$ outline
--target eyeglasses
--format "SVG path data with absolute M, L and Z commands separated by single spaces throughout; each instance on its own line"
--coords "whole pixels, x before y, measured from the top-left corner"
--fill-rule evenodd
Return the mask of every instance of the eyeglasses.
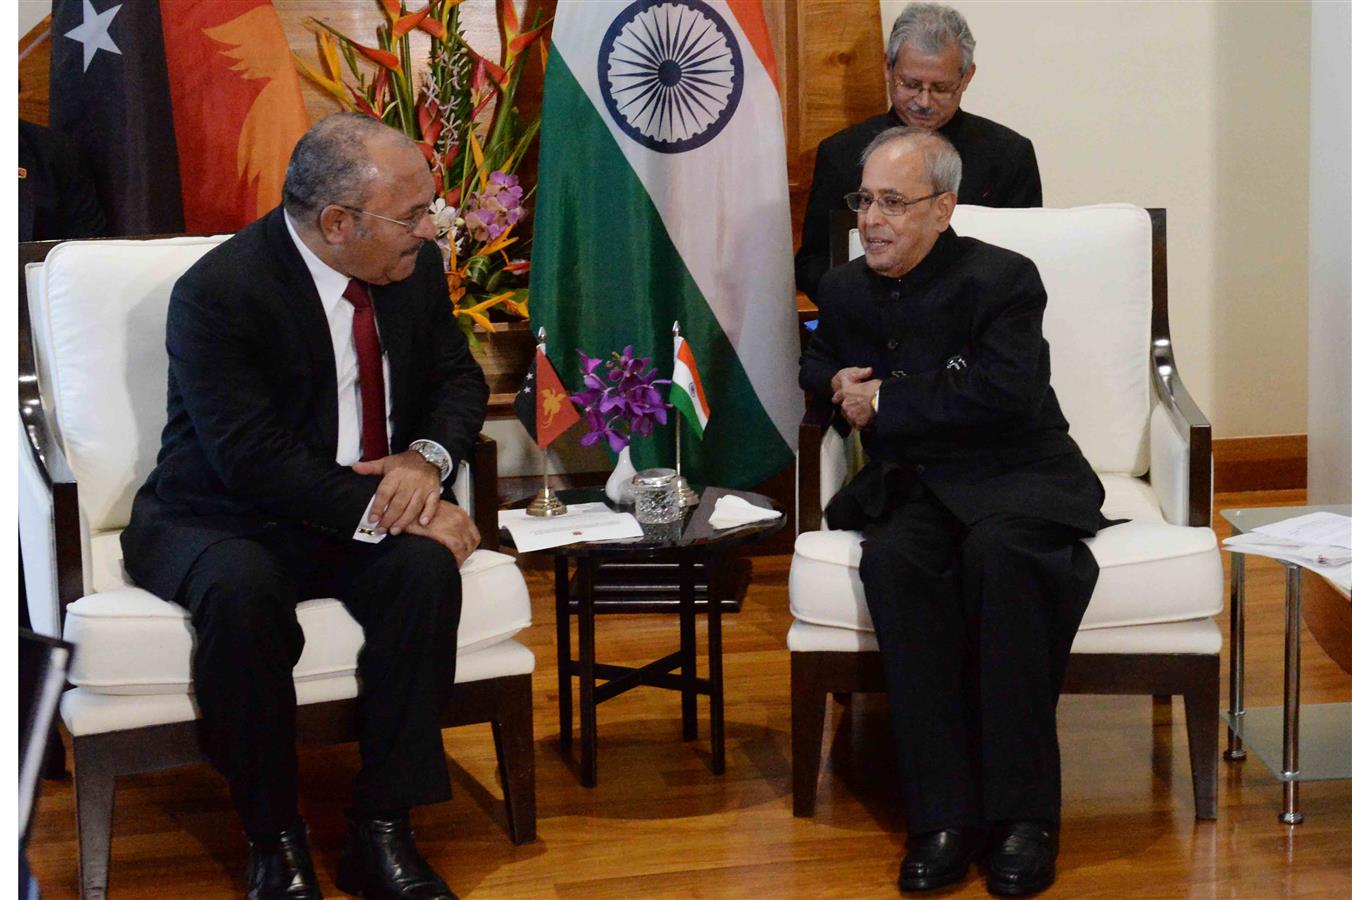
M 416 215 L 408 219 L 397 219 L 379 214 L 357 207 L 344 204 L 335 204 L 347 210 L 363 215 L 389 222 L 400 226 L 410 233 L 414 231 L 429 217 L 433 215 L 433 210 L 431 205 Z
M 949 100 L 962 89 L 962 81 L 943 83 L 932 83 L 928 84 L 902 76 L 893 79 L 894 85 L 900 90 L 910 94 L 918 95 L 927 91 L 932 98 L 940 100 Z
M 904 215 L 911 206 L 926 200 L 930 200 L 940 196 L 946 192 L 940 191 L 912 200 L 893 194 L 886 194 L 875 197 L 867 192 L 860 191 L 846 194 L 844 198 L 847 207 L 854 212 L 866 212 L 876 201 L 881 212 L 886 216 L 892 217 Z

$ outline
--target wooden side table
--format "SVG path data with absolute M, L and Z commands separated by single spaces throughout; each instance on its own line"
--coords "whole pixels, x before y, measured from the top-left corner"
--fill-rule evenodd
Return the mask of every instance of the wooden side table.
M 700 503 L 671 525 L 645 526 L 645 536 L 626 540 L 573 544 L 537 551 L 554 556 L 561 748 L 566 755 L 571 749 L 573 734 L 572 678 L 578 679 L 581 756 L 579 770 L 581 784 L 590 788 L 597 784 L 597 705 L 637 687 L 646 686 L 681 692 L 683 740 L 693 740 L 698 736 L 697 701 L 700 695 L 708 696 L 712 772 L 721 775 L 725 768 L 721 626 L 721 603 L 702 604 L 708 619 L 707 656 L 708 676 L 700 679 L 697 674 L 695 585 L 697 568 L 716 574 L 740 546 L 771 536 L 785 525 L 785 515 L 769 498 L 754 493 L 711 487 L 702 489 Z M 601 562 L 651 560 L 676 564 L 679 573 L 679 649 L 638 668 L 597 662 L 595 631 L 596 599 L 592 581 Z M 755 505 L 781 512 L 779 518 L 727 530 L 712 529 L 708 520 L 718 497 L 732 493 Z M 600 488 L 560 491 L 564 503 L 608 502 Z M 571 617 L 574 606 L 577 614 L 577 659 L 572 654 Z M 509 532 L 502 530 L 502 544 L 513 547 Z

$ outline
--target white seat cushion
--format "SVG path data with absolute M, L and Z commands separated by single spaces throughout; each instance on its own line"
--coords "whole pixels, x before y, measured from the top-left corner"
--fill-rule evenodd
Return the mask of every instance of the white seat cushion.
M 193 696 L 185 692 L 162 694 L 116 695 L 96 692 L 86 687 L 79 687 L 65 692 L 61 702 L 61 715 L 68 730 L 74 737 L 193 720 L 198 714 Z M 514 640 L 509 639 L 469 652 L 461 651 L 457 660 L 455 683 L 461 684 L 510 675 L 529 674 L 534 671 L 535 657 L 529 649 Z M 349 672 L 338 676 L 298 682 L 296 688 L 298 706 L 352 698 L 360 693 L 355 673 Z
M 1100 577 L 1081 625 L 1081 630 L 1181 621 L 1214 615 L 1222 609 L 1221 562 L 1214 533 L 1210 529 L 1175 526 L 1156 520 L 1134 520 L 1106 529 L 1087 541 L 1100 567 Z M 819 531 L 802 533 L 797 539 L 789 577 L 790 611 L 799 622 L 869 632 L 872 627 L 858 570 L 862 539 L 857 532 Z
M 1142 479 L 1126 475 L 1097 473 L 1106 493 L 1102 509 L 1103 515 L 1109 519 L 1130 519 L 1138 521 L 1165 522 L 1156 494 L 1150 483 Z
M 138 588 L 126 586 L 120 575 L 120 549 L 114 553 L 116 533 L 97 535 L 100 576 L 115 584 L 111 589 L 86 596 L 68 606 L 64 637 L 77 646 L 69 681 L 87 692 L 102 694 L 143 694 L 186 693 L 190 688 L 190 660 L 194 635 L 185 609 Z M 531 624 L 530 594 L 512 556 L 478 549 L 461 568 L 463 600 L 457 647 L 459 657 L 507 640 Z M 297 617 L 305 636 L 305 647 L 294 671 L 297 684 L 333 678 L 350 678 L 356 670 L 356 657 L 363 644 L 362 630 L 336 599 L 313 599 L 297 605 Z
M 1221 633 L 1215 622 L 1208 617 L 1180 622 L 1083 630 L 1075 638 L 1071 653 L 1096 654 L 1118 654 L 1143 653 L 1217 655 L 1221 647 Z M 790 627 L 787 641 L 789 650 L 795 652 L 876 652 L 878 648 L 876 637 L 872 632 L 814 625 L 796 620 Z

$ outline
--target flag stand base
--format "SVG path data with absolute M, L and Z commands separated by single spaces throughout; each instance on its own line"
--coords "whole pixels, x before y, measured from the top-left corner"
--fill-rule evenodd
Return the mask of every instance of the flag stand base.
M 527 515 L 537 517 L 550 517 L 561 516 L 567 512 L 567 507 L 559 498 L 556 492 L 547 485 L 538 491 L 526 508 Z
M 676 490 L 679 498 L 680 508 L 684 509 L 697 506 L 701 496 L 691 488 L 684 476 L 678 474 L 676 482 Z

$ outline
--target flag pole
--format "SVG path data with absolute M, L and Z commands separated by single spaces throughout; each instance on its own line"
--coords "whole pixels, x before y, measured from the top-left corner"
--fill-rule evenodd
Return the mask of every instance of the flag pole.
M 699 502 L 699 494 L 692 489 L 682 473 L 681 444 L 681 427 L 682 415 L 680 409 L 676 407 L 674 424 L 675 436 L 675 457 L 676 489 L 681 509 L 697 506 Z M 678 320 L 673 323 L 672 333 L 674 346 L 676 338 L 680 337 L 680 327 Z M 673 359 L 673 368 L 676 363 Z
M 567 507 L 550 486 L 548 453 L 545 447 L 539 445 L 537 439 L 537 446 L 541 455 L 542 477 L 542 487 L 528 504 L 526 510 L 528 516 L 539 517 L 554 517 L 564 515 L 567 511 Z M 543 353 L 546 336 L 546 328 L 540 327 L 537 339 L 537 353 Z M 538 436 L 539 431 L 537 422 L 536 431 Z

